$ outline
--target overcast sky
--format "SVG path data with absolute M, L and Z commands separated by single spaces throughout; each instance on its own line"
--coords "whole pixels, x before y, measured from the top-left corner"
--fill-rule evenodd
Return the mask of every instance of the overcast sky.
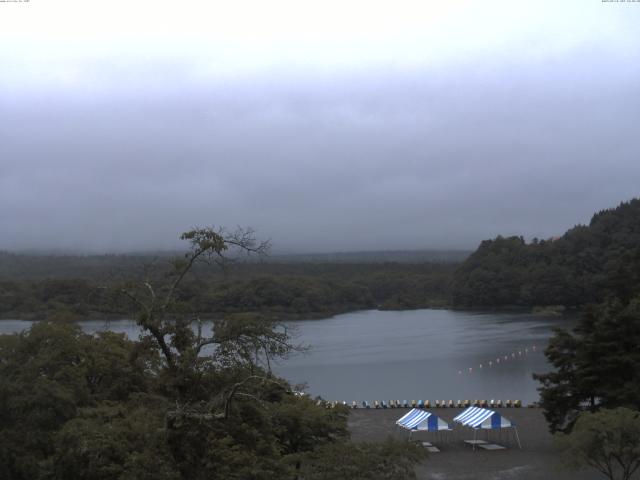
M 615 3 L 598 0 L 370 1 L 104 1 L 32 0 L 27 3 L 0 3 L 0 249 L 77 249 L 88 252 L 175 248 L 179 233 L 195 225 L 253 226 L 262 238 L 271 238 L 276 252 L 292 252 L 475 247 L 482 239 L 514 234 L 547 238 L 588 220 L 593 212 L 640 195 L 640 3 Z

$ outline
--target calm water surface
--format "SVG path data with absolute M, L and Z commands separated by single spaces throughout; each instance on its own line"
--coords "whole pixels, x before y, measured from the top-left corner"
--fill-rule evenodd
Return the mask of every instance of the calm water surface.
M 294 383 L 306 383 L 308 392 L 332 400 L 337 400 L 442 399 L 520 399 L 526 403 L 538 399 L 537 384 L 531 377 L 533 372 L 546 372 L 549 368 L 542 353 L 555 326 L 569 326 L 571 320 L 518 313 L 484 313 L 441 310 L 385 311 L 370 310 L 340 315 L 328 319 L 288 322 L 294 329 L 296 342 L 312 346 L 308 354 L 297 354 L 275 367 L 278 373 Z M 132 338 L 137 338 L 140 329 L 130 319 L 107 322 L 89 321 L 80 323 L 84 331 L 93 332 L 106 329 L 125 333 Z M 29 327 L 29 321 L 0 320 L 0 334 L 19 331 Z

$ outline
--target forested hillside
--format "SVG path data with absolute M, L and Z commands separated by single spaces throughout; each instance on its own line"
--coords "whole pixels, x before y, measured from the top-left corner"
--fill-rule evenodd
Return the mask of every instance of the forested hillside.
M 594 215 L 588 226 L 580 225 L 569 230 L 560 238 L 527 242 L 521 237 L 502 237 L 482 242 L 478 249 L 462 263 L 341 263 L 243 262 L 235 263 L 230 275 L 200 266 L 195 268 L 193 277 L 181 286 L 178 299 L 184 310 L 213 316 L 226 313 L 251 311 L 271 314 L 277 318 L 325 316 L 346 311 L 371 308 L 400 309 L 450 306 L 466 307 L 551 306 L 581 307 L 614 296 L 625 302 L 640 291 L 640 199 L 635 199 Z M 118 285 L 127 280 L 144 278 L 166 268 L 173 258 L 165 255 L 39 256 L 0 253 L 0 318 L 48 318 L 53 315 L 73 319 L 128 315 L 132 309 L 128 300 L 118 292 Z
M 190 315 L 183 315 L 177 290 L 197 262 L 219 261 L 230 247 L 258 253 L 264 244 L 245 234 L 224 236 L 208 228 L 189 231 L 181 237 L 191 243 L 191 250 L 169 271 L 121 286 L 136 306 L 132 315 L 142 330 L 138 341 L 109 331 L 91 335 L 72 323 L 39 322 L 21 333 L 0 336 L 0 479 L 9 480 L 75 479 L 80 480 L 194 480 L 217 479 L 242 480 L 354 478 L 352 471 L 372 479 L 414 479 L 414 465 L 426 458 L 422 447 L 392 440 L 380 445 L 349 442 L 346 407 L 326 408 L 321 399 L 301 394 L 300 388 L 275 375 L 270 365 L 303 348 L 294 342 L 286 327 L 258 315 L 240 315 L 216 321 L 210 334 L 203 331 L 201 322 L 195 330 Z
M 527 244 L 522 237 L 498 237 L 493 240 L 483 241 L 477 250 L 456 270 L 452 287 L 452 301 L 455 306 L 536 306 L 562 305 L 568 307 L 578 307 L 592 303 L 598 303 L 613 295 L 625 302 L 640 291 L 640 199 L 634 199 L 615 208 L 601 211 L 594 215 L 588 226 L 579 225 L 566 232 L 562 237 L 551 240 L 534 240 Z
M 439 263 L 407 264 L 349 264 L 237 263 L 226 275 L 217 270 L 200 266 L 194 268 L 194 276 L 183 283 L 178 293 L 178 301 L 185 312 L 197 312 L 206 317 L 235 312 L 261 312 L 278 318 L 327 316 L 336 313 L 368 308 L 399 309 L 428 307 L 448 305 L 450 280 L 456 265 Z M 6 275 L 0 275 L 0 318 L 38 319 L 52 318 L 78 319 L 129 316 L 132 308 L 129 300 L 118 291 L 123 282 L 159 275 L 170 261 L 168 257 L 105 256 L 83 259 L 76 257 L 30 257 L 4 255 L 10 260 L 2 269 Z M 17 281 L 6 273 L 15 268 Z M 25 271 L 16 267 L 21 264 L 25 266 Z

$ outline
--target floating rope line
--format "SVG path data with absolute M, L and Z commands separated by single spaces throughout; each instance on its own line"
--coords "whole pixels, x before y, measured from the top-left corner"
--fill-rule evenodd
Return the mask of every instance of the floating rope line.
M 489 367 L 493 367 L 494 362 L 496 366 L 507 361 L 512 360 L 518 359 L 518 357 L 526 356 L 530 353 L 538 353 L 538 347 L 534 345 L 530 347 L 521 348 L 515 351 L 511 352 L 507 354 L 498 356 L 495 360 L 490 360 L 486 362 L 480 363 L 478 366 L 479 369 L 484 369 L 485 366 Z M 467 372 L 472 375 L 473 372 L 473 367 L 468 367 Z M 458 375 L 462 375 L 464 370 L 458 370 Z

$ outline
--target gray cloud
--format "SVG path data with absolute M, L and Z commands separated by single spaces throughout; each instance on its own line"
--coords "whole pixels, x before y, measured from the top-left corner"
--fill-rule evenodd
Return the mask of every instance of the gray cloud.
M 119 71 L 99 62 L 90 66 L 94 77 L 107 79 L 89 90 L 53 89 L 16 91 L 0 97 L 3 125 L 0 131 L 0 249 L 75 248 L 93 251 L 175 247 L 180 232 L 196 224 L 251 225 L 264 237 L 272 237 L 276 250 L 317 251 L 418 248 L 472 248 L 482 239 L 501 234 L 549 237 L 588 219 L 593 212 L 639 194 L 640 55 L 636 50 L 619 57 L 610 49 L 585 45 L 557 56 L 533 59 L 513 57 L 471 60 L 448 66 L 305 72 L 295 68 L 275 69 L 232 81 L 194 82 L 182 63 L 140 65 Z

